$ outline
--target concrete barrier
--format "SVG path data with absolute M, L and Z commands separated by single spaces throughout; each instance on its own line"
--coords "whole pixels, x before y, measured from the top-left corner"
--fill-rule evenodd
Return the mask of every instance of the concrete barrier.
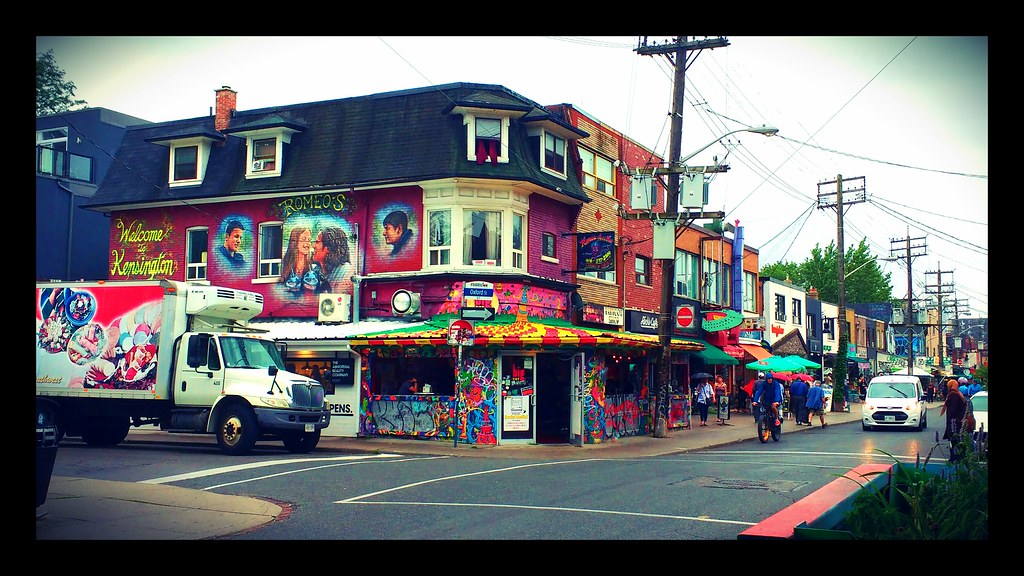
M 880 489 L 888 483 L 893 464 L 864 464 L 852 469 L 814 492 L 739 534 L 736 538 L 741 540 L 756 539 L 765 540 L 798 539 L 798 534 L 807 534 L 812 531 L 831 531 L 842 522 L 852 505 L 862 486 L 869 483 Z M 816 537 L 825 538 L 830 537 L 819 533 Z M 842 538 L 842 535 L 833 535 L 832 538 Z

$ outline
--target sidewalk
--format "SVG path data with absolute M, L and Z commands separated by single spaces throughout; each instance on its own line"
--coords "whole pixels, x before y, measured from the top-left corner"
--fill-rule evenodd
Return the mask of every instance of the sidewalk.
M 253 529 L 287 516 L 288 506 L 256 498 L 218 494 L 166 485 L 108 481 L 52 476 L 45 503 L 36 508 L 36 540 L 179 540 L 212 539 Z M 713 415 L 709 416 L 708 427 L 699 427 L 695 417 L 693 429 L 671 430 L 666 439 L 649 436 L 627 437 L 600 444 L 579 447 L 568 445 L 473 446 L 437 441 L 419 441 L 397 438 L 352 438 L 322 437 L 313 455 L 331 453 L 388 453 L 442 455 L 457 457 L 490 457 L 552 459 L 609 458 L 638 458 L 691 451 L 756 439 L 756 426 L 750 413 L 733 413 L 725 425 L 717 425 Z M 124 443 L 165 442 L 216 443 L 211 436 L 178 435 L 157 431 L 133 430 Z M 860 404 L 854 404 L 850 412 L 832 412 L 825 415 L 828 426 L 858 422 L 860 415 Z M 783 423 L 783 436 L 794 433 L 821 433 L 820 426 L 798 426 L 790 419 Z M 934 418 L 941 403 L 929 403 L 929 415 Z M 936 419 L 928 424 L 934 428 Z

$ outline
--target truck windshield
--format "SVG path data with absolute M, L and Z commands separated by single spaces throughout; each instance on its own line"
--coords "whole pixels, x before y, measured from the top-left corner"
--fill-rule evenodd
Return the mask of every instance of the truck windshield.
M 276 347 L 273 342 L 259 339 L 242 337 L 222 337 L 221 342 L 226 368 L 244 368 L 265 369 L 271 366 L 275 366 L 279 369 L 284 369 L 284 364 Z

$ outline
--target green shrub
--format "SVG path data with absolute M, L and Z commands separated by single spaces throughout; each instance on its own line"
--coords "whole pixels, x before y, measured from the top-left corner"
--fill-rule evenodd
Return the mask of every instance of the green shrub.
M 988 475 L 987 456 L 984 449 L 974 445 L 969 435 L 961 435 L 958 452 L 963 455 L 937 473 L 927 470 L 927 464 L 938 445 L 938 438 L 922 465 L 919 458 L 913 467 L 905 465 L 884 451 L 878 450 L 895 461 L 889 482 L 880 489 L 866 481 L 843 522 L 842 529 L 850 531 L 857 539 L 888 540 L 984 540 L 988 538 Z

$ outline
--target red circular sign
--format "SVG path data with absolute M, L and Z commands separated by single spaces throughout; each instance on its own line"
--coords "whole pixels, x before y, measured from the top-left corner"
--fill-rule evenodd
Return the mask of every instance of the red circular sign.
M 462 319 L 455 319 L 449 327 L 449 340 L 456 341 L 467 340 L 473 338 L 473 327 L 471 323 Z
M 687 307 L 681 307 L 677 313 L 676 318 L 678 325 L 682 327 L 688 327 L 692 324 L 693 318 L 693 313 L 691 309 Z

